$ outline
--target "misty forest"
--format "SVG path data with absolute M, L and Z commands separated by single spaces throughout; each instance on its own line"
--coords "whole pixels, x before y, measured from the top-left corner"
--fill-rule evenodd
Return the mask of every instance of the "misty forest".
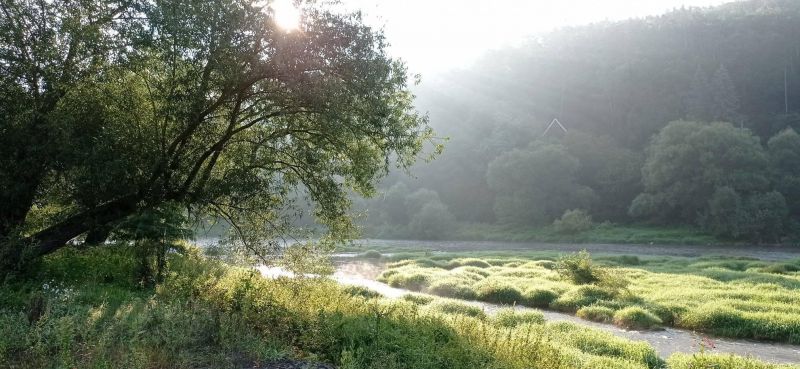
M 795 239 L 798 212 L 797 175 L 800 171 L 800 137 L 795 131 L 800 123 L 800 47 L 795 40 L 800 30 L 797 20 L 800 4 L 788 2 L 738 2 L 703 11 L 683 9 L 658 17 L 566 29 L 536 38 L 522 47 L 491 52 L 469 69 L 450 73 L 420 88 L 418 102 L 428 112 L 439 137 L 448 137 L 444 153 L 433 162 L 417 164 L 410 177 L 397 172 L 381 183 L 383 195 L 361 203 L 370 212 L 366 224 L 370 236 L 425 238 L 477 237 L 468 231 L 453 233 L 449 222 L 502 225 L 513 230 L 547 227 L 562 217 L 623 225 L 639 225 L 700 230 L 721 240 L 772 243 Z M 522 235 L 518 237 L 554 237 L 546 234 Z M 582 229 L 578 224 L 564 233 Z M 424 211 L 419 203 L 431 204 Z
M 481 9 L 483 2 L 444 0 L 438 6 L 410 0 L 403 10 L 391 1 L 243 0 L 0 0 L 0 369 L 76 368 L 207 369 L 800 369 L 800 0 L 659 0 L 641 8 L 617 0 L 520 2 L 497 0 L 505 18 Z M 503 36 L 490 45 L 470 31 Z M 564 19 L 549 23 L 545 7 L 555 9 Z M 532 26 L 503 28 L 503 22 Z

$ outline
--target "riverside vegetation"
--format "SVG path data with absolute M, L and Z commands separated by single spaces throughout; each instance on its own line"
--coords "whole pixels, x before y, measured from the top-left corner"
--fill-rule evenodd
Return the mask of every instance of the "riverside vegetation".
M 332 363 L 341 368 L 669 368 L 792 368 L 743 358 L 700 353 L 659 358 L 649 344 L 621 339 L 608 333 L 568 323 L 546 323 L 538 312 L 502 311 L 489 318 L 479 309 L 452 300 L 411 294 L 399 300 L 388 300 L 362 288 L 343 288 L 325 278 L 265 279 L 249 268 L 236 267 L 204 257 L 194 249 L 168 255 L 164 281 L 149 289 L 135 282 L 137 260 L 130 247 L 116 246 L 81 250 L 67 248 L 46 257 L 25 281 L 7 282 L 0 292 L 0 368 L 116 368 L 239 368 L 288 357 Z M 480 276 L 497 270 L 479 259 L 452 260 L 465 272 Z
M 675 257 L 641 258 L 634 256 L 607 256 L 593 261 L 586 252 L 559 258 L 546 254 L 523 257 L 475 252 L 471 258 L 464 254 L 418 255 L 395 255 L 403 260 L 390 263 L 378 279 L 390 285 L 447 297 L 550 309 L 574 313 L 585 319 L 616 324 L 625 328 L 646 329 L 661 326 L 673 326 L 728 337 L 755 339 L 800 344 L 800 260 L 784 262 L 764 262 L 753 259 L 708 257 L 691 259 Z

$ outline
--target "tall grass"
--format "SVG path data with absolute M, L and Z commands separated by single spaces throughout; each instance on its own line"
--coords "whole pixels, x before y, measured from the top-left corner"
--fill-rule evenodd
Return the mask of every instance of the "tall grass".
M 629 256 L 598 257 L 595 262 L 603 267 L 600 280 L 594 281 L 581 279 L 582 286 L 558 269 L 551 260 L 539 260 L 535 257 L 486 255 L 481 259 L 491 266 L 480 268 L 480 274 L 452 266 L 461 264 L 468 259 L 473 265 L 479 253 L 464 253 L 470 257 L 462 258 L 457 254 L 438 254 L 438 260 L 413 257 L 391 263 L 379 279 L 397 287 L 406 287 L 406 281 L 419 281 L 412 287 L 416 290 L 448 297 L 460 297 L 504 304 L 516 304 L 573 312 L 582 311 L 579 315 L 588 319 L 603 321 L 612 320 L 620 326 L 646 328 L 664 324 L 730 337 L 745 338 L 800 344 L 800 271 L 800 260 L 772 263 L 749 259 L 721 258 L 688 259 L 667 257 L 652 259 Z
M 30 280 L 3 285 L 0 289 L 0 368 L 237 368 L 259 366 L 275 358 L 290 357 L 331 363 L 345 369 L 397 368 L 434 369 L 575 369 L 629 369 L 662 368 L 665 363 L 645 342 L 635 342 L 570 323 L 545 323 L 539 314 L 507 311 L 491 318 L 458 301 L 415 295 L 391 301 L 359 288 L 343 288 L 326 279 L 264 279 L 253 270 L 229 266 L 197 256 L 170 255 L 168 278 L 154 289 L 142 289 L 127 279 L 114 249 L 103 248 L 80 252 L 66 251 L 50 256 Z M 453 266 L 448 272 L 468 273 L 490 279 L 496 266 L 490 266 L 487 277 L 463 266 Z M 741 367 L 725 363 L 717 368 L 732 369 Z M 681 357 L 674 359 L 678 368 L 685 368 Z

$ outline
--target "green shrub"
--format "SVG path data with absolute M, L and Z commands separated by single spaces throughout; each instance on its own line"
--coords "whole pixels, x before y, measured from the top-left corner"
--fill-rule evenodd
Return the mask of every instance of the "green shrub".
M 414 260 L 413 263 L 417 265 L 422 267 L 435 268 L 444 268 L 446 265 L 439 261 L 434 260 L 429 258 L 422 258 L 420 259 Z
M 656 315 L 660 319 L 664 325 L 668 325 L 671 326 L 675 324 L 676 317 L 677 313 L 669 308 L 658 304 L 642 302 L 639 305 Z
M 136 250 L 132 247 L 124 245 L 109 245 L 85 250 L 81 250 L 74 248 L 65 248 L 56 253 L 47 256 L 39 269 L 39 278 L 45 278 L 66 283 L 88 283 L 113 284 L 133 288 L 138 287 L 136 275 L 139 265 Z
M 7 358 L 16 357 L 26 349 L 27 345 L 26 340 L 30 326 L 28 319 L 22 312 L 0 311 L 0 362 L 4 362 Z
M 498 311 L 493 318 L 493 321 L 496 325 L 509 328 L 515 327 L 522 324 L 543 324 L 545 321 L 544 316 L 541 312 L 535 311 L 520 311 L 509 308 L 505 308 Z
M 553 308 L 564 311 L 569 311 L 573 312 L 578 310 L 579 308 L 597 303 L 598 301 L 612 299 L 615 294 L 607 289 L 593 285 L 585 285 L 583 286 L 579 286 L 568 291 L 562 295 L 551 304 Z
M 452 271 L 459 272 L 465 272 L 473 274 L 478 275 L 485 278 L 486 277 L 490 275 L 490 272 L 486 271 L 483 267 L 469 266 L 464 266 L 456 268 Z
M 362 259 L 363 258 L 372 259 L 380 259 L 382 256 L 383 255 L 379 252 L 375 250 L 369 250 L 361 254 Z
M 720 306 L 710 304 L 706 304 L 691 310 L 682 316 L 679 324 L 683 327 L 703 331 L 716 333 L 721 335 L 739 337 L 752 337 L 753 333 L 752 327 L 752 323 L 744 317 L 742 312 L 728 306 Z
M 534 307 L 543 307 L 541 308 L 549 307 L 552 302 L 558 298 L 558 294 L 552 290 L 539 288 L 533 288 L 526 291 L 523 295 L 522 299 L 522 303 L 527 306 Z
M 778 274 L 786 274 L 800 271 L 800 266 L 794 264 L 782 263 L 776 263 L 778 264 L 773 264 L 765 267 L 759 268 L 758 271 L 763 273 Z
M 542 267 L 549 270 L 553 270 L 557 269 L 558 265 L 558 263 L 554 261 L 550 260 L 539 260 L 534 262 L 534 264 Z
M 434 301 L 427 306 L 430 310 L 442 313 L 449 314 L 462 315 L 479 318 L 485 318 L 486 315 L 482 309 L 476 306 L 473 306 L 458 302 L 441 300 L 442 301 Z
M 640 341 L 632 344 L 626 340 L 609 332 L 591 329 L 587 329 L 586 326 L 570 322 L 555 322 L 545 324 L 545 329 L 549 332 L 549 336 L 556 341 L 569 341 L 576 347 L 586 352 L 603 357 L 613 357 L 644 364 L 643 368 L 661 369 L 665 368 L 664 362 L 652 346 L 645 342 Z M 599 368 L 616 369 L 618 364 L 611 364 L 606 366 L 601 366 Z M 589 365 L 587 369 L 597 367 Z
M 486 268 L 491 267 L 490 263 L 484 260 L 476 258 L 466 258 L 462 259 L 458 259 L 452 260 L 447 264 L 447 269 L 452 269 L 457 267 L 468 266 L 480 268 Z
M 482 301 L 484 301 L 502 304 L 514 304 L 523 301 L 521 292 L 516 288 L 507 284 L 497 283 L 480 283 L 477 287 L 477 298 Z
M 791 369 L 794 367 L 787 365 L 780 365 L 761 362 L 754 359 L 731 355 L 717 354 L 691 354 L 677 353 L 670 356 L 667 362 L 669 369 L 698 369 L 702 368 L 725 369 Z
M 409 274 L 398 273 L 393 275 L 388 278 L 388 284 L 393 287 L 403 288 L 414 291 L 420 291 L 428 284 L 429 280 L 429 276 L 424 274 L 411 273 Z
M 580 318 L 592 321 L 607 323 L 612 322 L 614 315 L 614 310 L 610 308 L 602 306 L 593 305 L 589 306 L 585 306 L 579 309 L 575 314 Z
M 472 288 L 457 280 L 445 279 L 433 283 L 426 289 L 429 293 L 440 296 L 454 298 L 471 300 L 476 298 L 476 293 Z
M 433 297 L 417 294 L 406 294 L 402 296 L 403 300 L 411 302 L 418 305 L 425 305 L 431 303 L 434 299 Z
M 366 287 L 353 285 L 354 286 L 348 286 L 344 288 L 344 292 L 352 296 L 360 296 L 368 299 L 381 297 L 382 295 L 379 293 Z
M 575 209 L 573 210 L 567 210 L 560 219 L 556 219 L 553 223 L 553 226 L 556 232 L 566 234 L 575 234 L 586 231 L 592 228 L 593 225 L 591 216 L 585 210 L 579 209 Z
M 446 205 L 438 201 L 427 203 L 416 213 L 412 215 L 409 224 L 409 230 L 414 237 L 420 239 L 432 240 L 445 238 L 453 228 L 455 221 L 454 217 Z
M 559 274 L 565 279 L 577 284 L 587 284 L 599 281 L 597 267 L 593 265 L 591 256 L 585 249 L 579 252 L 562 256 L 558 261 L 556 269 Z
M 454 279 L 460 280 L 465 283 L 471 284 L 478 281 L 484 280 L 489 274 L 489 273 L 480 268 L 474 267 L 459 267 L 451 270 L 448 274 Z
M 614 313 L 613 320 L 615 325 L 628 329 L 650 329 L 658 326 L 662 324 L 662 321 L 653 313 L 647 310 L 637 306 L 630 306 L 622 309 Z
M 621 255 L 619 256 L 615 256 L 603 258 L 606 260 L 612 261 L 620 265 L 632 266 L 641 265 L 642 263 L 638 256 L 632 255 Z

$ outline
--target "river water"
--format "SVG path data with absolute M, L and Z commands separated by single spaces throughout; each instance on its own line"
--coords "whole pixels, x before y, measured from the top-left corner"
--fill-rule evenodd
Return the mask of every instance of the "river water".
M 618 336 L 632 340 L 645 341 L 655 348 L 661 357 L 665 358 L 674 353 L 695 353 L 699 351 L 699 345 L 702 336 L 689 331 L 671 328 L 654 331 L 625 330 L 613 325 L 587 321 L 568 314 L 552 311 L 540 310 L 548 321 L 566 321 L 606 331 Z M 399 298 L 412 291 L 392 287 L 375 280 L 385 267 L 382 263 L 355 259 L 346 255 L 335 257 L 336 271 L 331 277 L 343 285 L 353 285 L 365 287 L 378 292 L 388 298 Z M 800 346 L 783 344 L 711 337 L 714 347 L 706 351 L 716 353 L 728 353 L 756 358 L 763 361 L 775 363 L 800 364 Z M 464 301 L 465 303 L 480 307 L 488 314 L 492 314 L 504 306 L 476 301 Z M 269 277 L 288 274 L 278 268 L 258 267 L 263 275 Z M 537 310 L 529 308 L 517 306 L 517 310 Z

